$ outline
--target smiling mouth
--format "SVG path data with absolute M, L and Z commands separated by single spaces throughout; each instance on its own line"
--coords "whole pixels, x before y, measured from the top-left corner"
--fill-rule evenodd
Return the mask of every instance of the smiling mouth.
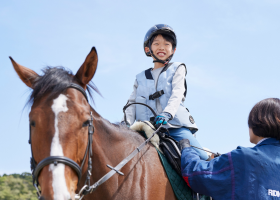
M 158 56 L 162 56 L 160 57 L 167 55 L 165 53 L 161 52 L 157 53 Z

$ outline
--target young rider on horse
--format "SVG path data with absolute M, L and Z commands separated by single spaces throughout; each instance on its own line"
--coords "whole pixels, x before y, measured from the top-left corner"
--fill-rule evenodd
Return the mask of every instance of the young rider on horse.
M 213 159 L 209 162 L 201 161 L 195 151 L 190 148 L 189 142 L 185 139 L 179 142 L 181 151 L 182 149 L 181 165 L 183 177 L 189 186 L 196 192 L 211 196 L 216 200 L 232 199 L 260 200 L 273 199 L 279 199 L 280 195 L 280 176 L 279 172 L 280 166 L 280 99 L 274 98 L 270 98 L 261 101 L 254 106 L 251 111 L 248 119 L 250 142 L 257 145 L 252 148 L 237 147 L 237 149 Z
M 133 91 L 127 103 L 135 103 L 133 102 L 148 104 L 158 114 L 154 121 L 157 127 L 161 124 L 169 130 L 170 134 L 175 140 L 179 141 L 183 139 L 188 139 L 192 145 L 202 148 L 196 139 L 193 135 L 198 129 L 192 117 L 183 104 L 184 103 L 187 90 L 185 79 L 186 73 L 186 67 L 184 63 L 175 62 L 173 63 L 169 63 L 176 50 L 177 40 L 174 30 L 170 26 L 163 24 L 157 24 L 148 30 L 144 39 L 144 50 L 146 55 L 153 58 L 154 67 L 143 71 L 136 76 Z M 133 124 L 135 120 L 150 121 L 150 117 L 153 117 L 153 113 L 146 107 L 142 105 L 137 104 L 128 107 L 126 111 L 127 121 L 129 125 Z M 199 155 L 201 159 L 206 160 L 210 157 L 203 151 L 198 149 L 194 149 Z

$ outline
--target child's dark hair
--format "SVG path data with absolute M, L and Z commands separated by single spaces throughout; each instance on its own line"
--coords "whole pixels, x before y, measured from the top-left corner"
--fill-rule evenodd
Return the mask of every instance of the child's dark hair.
M 156 34 L 151 37 L 150 42 L 152 44 L 154 40 L 158 35 L 162 35 L 164 39 L 172 44 L 172 47 L 173 51 L 176 47 L 176 45 L 174 40 L 171 36 L 164 34 L 163 34 L 159 33 L 161 34 Z
M 249 128 L 251 128 L 256 136 L 276 138 L 276 139 L 280 140 L 280 100 L 277 98 L 269 98 L 261 101 L 256 104 L 252 109 L 250 113 L 248 118 L 248 122 Z

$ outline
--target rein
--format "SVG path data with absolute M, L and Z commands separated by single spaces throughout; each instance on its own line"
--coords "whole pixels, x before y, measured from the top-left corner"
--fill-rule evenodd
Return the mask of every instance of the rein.
M 158 129 L 146 140 L 140 145 L 128 156 L 119 163 L 116 167 L 112 167 L 109 165 L 106 166 L 112 170 L 106 174 L 95 183 L 91 186 L 86 185 L 82 188 L 77 196 L 81 200 L 86 194 L 91 193 L 96 190 L 98 186 L 105 182 L 110 178 L 116 173 L 121 174 L 119 175 L 124 175 L 123 173 L 119 171 L 124 165 L 125 165 L 144 148 L 144 146 L 148 144 L 148 143 L 151 139 L 160 129 L 162 125 L 160 125 Z
M 80 200 L 86 195 L 96 190 L 98 186 L 99 186 L 105 182 L 110 178 L 116 173 L 117 173 L 124 176 L 125 175 L 121 172 L 119 170 L 124 166 L 134 157 L 147 145 L 153 136 L 160 130 L 162 125 L 160 125 L 154 133 L 146 140 L 140 145 L 128 156 L 124 159 L 115 167 L 113 167 L 107 164 L 106 166 L 112 170 L 110 171 L 97 181 L 97 182 L 90 186 L 88 185 L 84 185 L 75 199 L 79 199 Z M 130 103 L 132 104 L 127 104 L 123 109 L 125 121 L 127 124 L 125 112 L 126 108 L 133 104 L 140 104 L 146 106 L 151 110 L 155 117 L 156 117 L 156 113 L 155 112 L 152 108 L 145 104 L 141 103 Z
M 67 165 L 73 169 L 77 173 L 78 177 L 78 185 L 82 176 L 82 169 L 85 163 L 86 158 L 88 155 L 88 162 L 86 182 L 79 192 L 79 193 L 75 195 L 75 200 L 80 200 L 86 195 L 96 190 L 98 186 L 99 186 L 105 182 L 110 178 L 116 173 L 123 175 L 119 170 L 125 165 L 143 149 L 148 143 L 155 134 L 160 130 L 162 125 L 160 125 L 154 133 L 146 140 L 141 144 L 128 156 L 124 159 L 115 167 L 113 167 L 107 164 L 106 166 L 111 169 L 111 170 L 96 182 L 90 186 L 90 180 L 92 168 L 92 159 L 91 161 L 92 153 L 92 141 L 93 141 L 92 137 L 94 132 L 93 120 L 92 111 L 91 114 L 91 119 L 89 120 L 88 133 L 88 142 L 86 150 L 81 166 L 79 166 L 76 162 L 69 158 L 62 156 L 50 156 L 44 159 L 37 164 L 33 156 L 32 146 L 31 139 L 31 123 L 30 125 L 29 138 L 29 142 L 31 149 L 31 157 L 30 161 L 33 181 L 33 185 L 37 191 L 38 200 L 41 196 L 41 193 L 38 187 L 39 185 L 38 178 L 41 171 L 44 167 L 50 164 L 54 164 L 56 167 L 58 163 L 61 163 Z M 72 88 L 76 89 L 82 93 L 88 102 L 87 95 L 84 89 L 80 86 L 72 82 L 67 88 Z M 141 103 L 132 103 L 126 105 L 123 109 L 125 121 L 127 124 L 125 111 L 128 106 L 135 104 L 140 104 L 145 106 L 149 108 L 156 118 L 156 113 L 152 108 L 145 104 Z
M 126 104 L 123 109 L 124 117 L 124 122 L 128 125 L 130 125 L 127 121 L 125 110 L 130 106 L 134 104 L 138 104 L 143 105 L 149 108 L 153 114 L 155 118 L 157 116 L 156 112 L 149 106 L 143 103 L 140 103 L 136 102 L 134 103 Z M 206 152 L 212 153 L 214 156 L 215 157 L 219 157 L 221 154 L 217 152 L 216 153 L 214 152 L 208 151 L 210 150 L 206 150 L 202 148 L 201 148 L 191 145 L 190 145 L 191 147 L 196 148 L 202 150 Z M 150 121 L 152 121 L 155 119 L 151 118 L 150 117 Z
M 150 110 L 153 114 L 155 118 L 157 115 L 155 111 L 149 106 L 147 104 L 135 102 L 134 103 L 130 103 L 130 105 L 127 101 L 127 104 L 123 107 L 124 119 L 124 123 L 125 121 L 126 125 L 130 125 L 127 121 L 125 110 L 130 106 L 134 104 L 139 104 L 145 106 L 150 109 Z M 153 121 L 153 119 L 149 119 L 152 121 Z

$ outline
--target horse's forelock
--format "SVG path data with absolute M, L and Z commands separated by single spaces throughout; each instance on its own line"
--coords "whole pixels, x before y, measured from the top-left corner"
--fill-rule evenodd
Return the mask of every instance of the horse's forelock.
M 50 99 L 64 92 L 72 82 L 76 81 L 75 77 L 72 72 L 72 71 L 63 67 L 47 67 L 42 70 L 43 71 L 43 75 L 36 78 L 33 85 L 33 90 L 27 103 L 27 104 L 31 104 L 36 100 L 41 99 L 46 93 L 50 93 L 48 98 Z M 87 90 L 91 100 L 93 101 L 92 90 L 97 92 L 99 95 L 100 93 L 95 85 L 91 82 L 87 87 Z

